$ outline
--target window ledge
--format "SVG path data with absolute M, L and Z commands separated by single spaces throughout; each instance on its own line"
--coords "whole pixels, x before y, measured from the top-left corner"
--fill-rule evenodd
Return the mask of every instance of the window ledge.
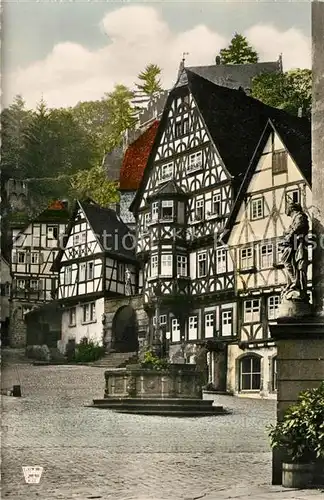
M 200 220 L 195 220 L 191 221 L 187 224 L 192 225 L 202 224 L 204 221 L 204 219 L 198 219 Z
M 190 167 L 186 169 L 186 173 L 189 174 L 194 173 L 198 171 L 203 170 L 203 165 L 201 164 L 202 165 L 197 166 L 199 165 L 190 168 Z
M 241 269 L 239 269 L 239 272 L 240 274 L 255 273 L 257 270 L 255 266 L 252 266 L 252 267 Z
M 84 325 L 92 324 L 97 322 L 97 320 L 93 320 L 84 322 L 82 320 L 81 324 Z
M 69 324 L 68 326 L 69 328 L 76 327 L 76 324 Z

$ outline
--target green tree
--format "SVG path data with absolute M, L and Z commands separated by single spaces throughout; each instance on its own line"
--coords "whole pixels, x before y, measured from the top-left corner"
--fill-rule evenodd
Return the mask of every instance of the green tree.
M 271 106 L 282 109 L 294 115 L 298 115 L 300 108 L 303 116 L 310 117 L 311 112 L 312 94 L 312 72 L 308 69 L 296 69 L 281 73 L 267 73 L 257 76 L 253 79 L 251 92 L 252 96 Z
M 107 136 L 104 142 L 105 152 L 109 152 L 121 144 L 124 134 L 127 129 L 134 129 L 137 120 L 136 115 L 136 111 L 132 105 L 131 101 L 135 94 L 125 86 L 120 84 L 117 84 L 112 92 L 105 94 L 107 101 L 107 107 L 109 119 L 107 126 Z
M 119 197 L 117 189 L 117 184 L 108 180 L 105 172 L 102 166 L 99 165 L 89 170 L 80 171 L 73 175 L 70 180 L 70 193 L 74 198 L 81 199 L 92 198 L 97 203 L 102 206 L 107 206 L 118 201 Z
M 235 33 L 228 47 L 220 50 L 220 58 L 222 64 L 235 64 L 258 63 L 258 54 L 243 35 Z
M 152 97 L 157 93 L 163 90 L 161 86 L 161 81 L 159 77 L 161 73 L 161 68 L 155 64 L 152 63 L 147 65 L 145 69 L 138 75 L 138 79 L 144 83 L 137 83 L 135 84 L 138 90 L 151 97 Z

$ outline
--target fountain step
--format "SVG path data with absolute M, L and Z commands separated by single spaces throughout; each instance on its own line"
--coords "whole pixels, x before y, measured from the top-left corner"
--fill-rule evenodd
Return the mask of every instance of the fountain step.
M 111 397 L 107 398 L 99 399 L 94 399 L 93 402 L 94 406 L 100 405 L 101 406 L 114 406 L 120 404 L 126 404 L 147 405 L 152 404 L 159 405 L 163 405 L 168 404 L 168 406 L 173 405 L 181 405 L 185 406 L 190 405 L 198 405 L 208 407 L 212 406 L 214 400 L 203 400 L 195 398 L 137 398 L 118 398 Z
M 128 414 L 151 415 L 170 416 L 187 417 L 191 417 L 212 416 L 226 414 L 227 412 L 221 407 L 213 407 L 209 409 L 199 408 L 201 409 L 192 409 L 184 407 L 180 407 L 179 409 L 171 408 L 146 408 L 128 408 L 120 407 L 113 410 L 118 413 Z

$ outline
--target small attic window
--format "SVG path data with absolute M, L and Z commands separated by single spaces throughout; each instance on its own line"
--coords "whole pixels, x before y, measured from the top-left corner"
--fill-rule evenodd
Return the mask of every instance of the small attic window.
M 273 175 L 281 174 L 283 173 L 287 173 L 288 170 L 287 153 L 284 149 L 282 150 L 274 151 L 272 157 L 272 171 Z

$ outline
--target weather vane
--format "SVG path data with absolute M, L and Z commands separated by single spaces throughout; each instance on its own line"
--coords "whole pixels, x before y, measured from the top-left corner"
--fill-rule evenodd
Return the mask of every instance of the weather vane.
M 189 52 L 183 52 L 183 58 L 182 59 L 184 65 L 185 62 L 185 58 L 188 54 L 189 56 Z

